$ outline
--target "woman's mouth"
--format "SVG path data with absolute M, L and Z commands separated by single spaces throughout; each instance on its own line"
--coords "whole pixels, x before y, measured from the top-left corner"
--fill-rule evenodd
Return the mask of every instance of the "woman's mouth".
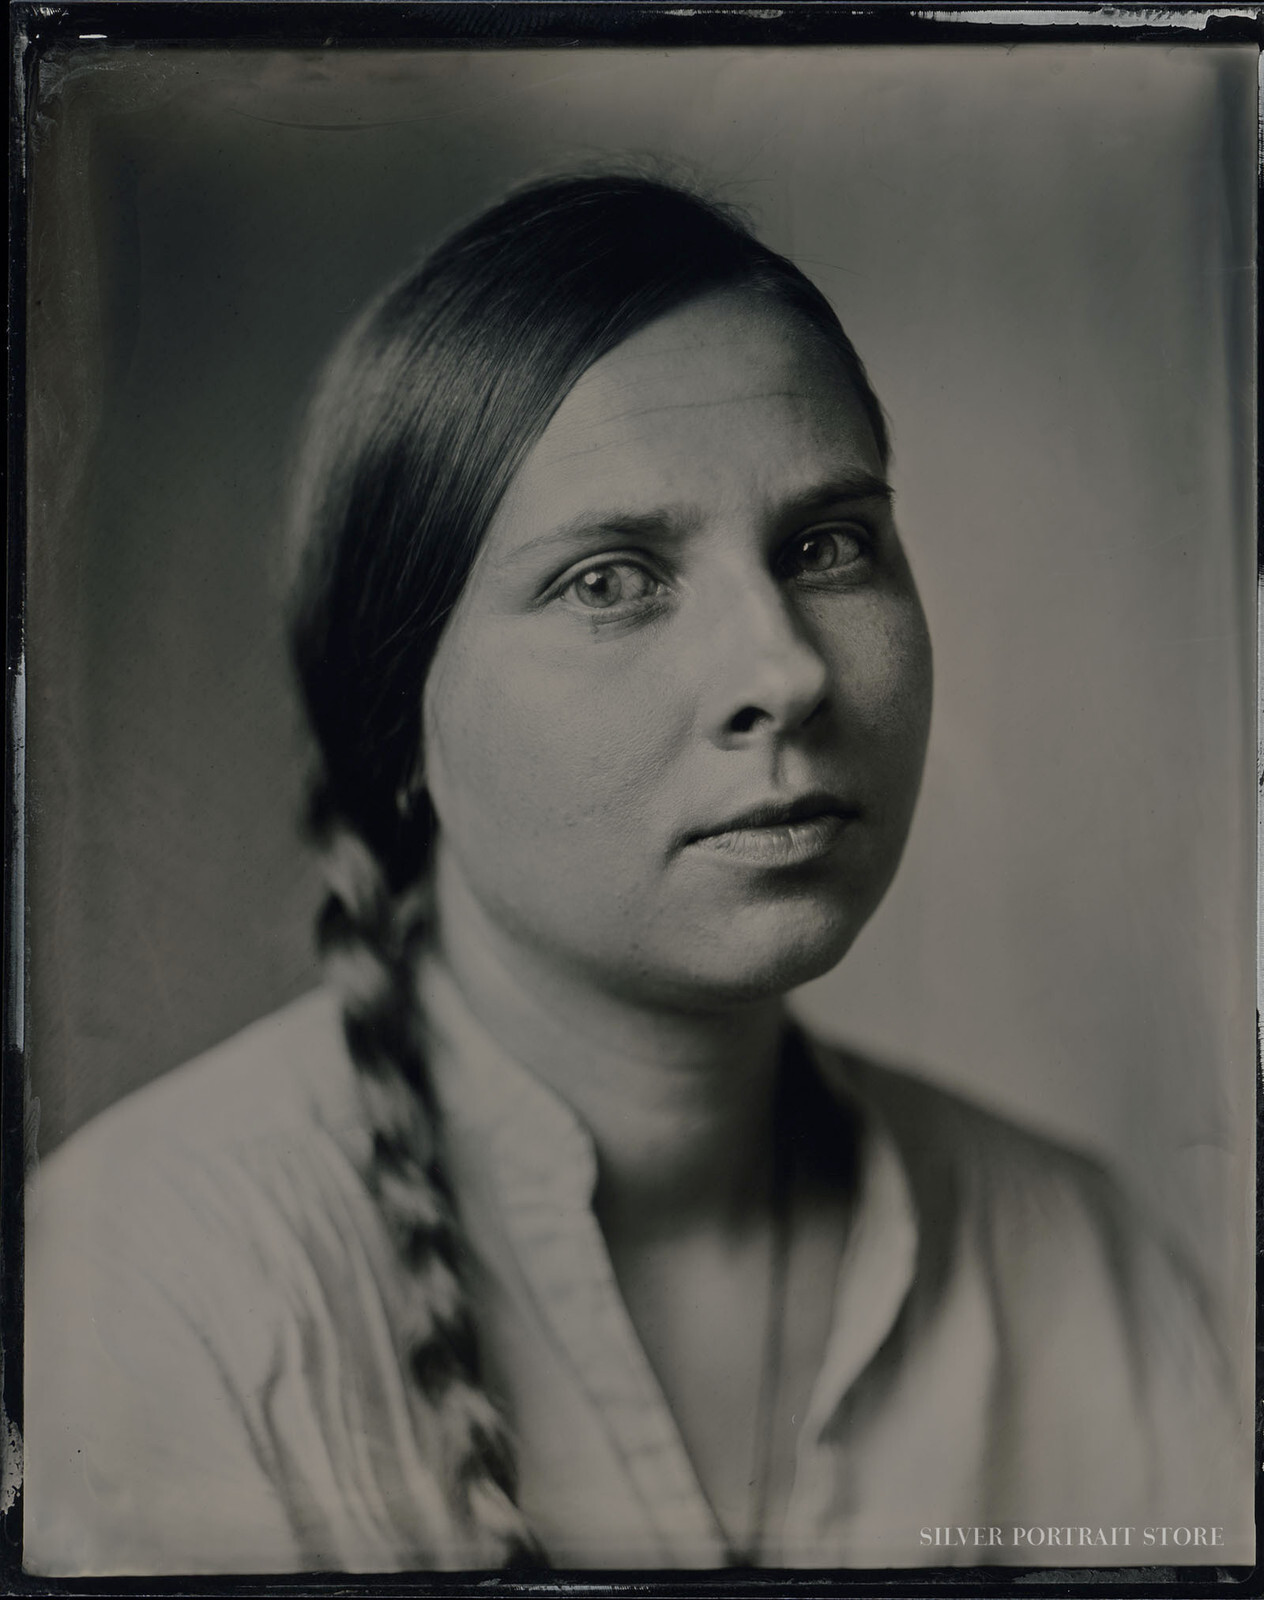
M 758 808 L 728 825 L 692 835 L 687 842 L 690 849 L 701 849 L 745 865 L 773 868 L 798 866 L 822 858 L 833 849 L 856 816 L 855 811 L 832 802 L 823 807 L 819 801 L 814 804 Z

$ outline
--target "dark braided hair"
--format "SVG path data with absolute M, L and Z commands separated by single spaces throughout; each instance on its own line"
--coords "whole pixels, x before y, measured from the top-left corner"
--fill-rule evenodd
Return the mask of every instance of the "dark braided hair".
M 476 1331 L 463 1287 L 459 1222 L 446 1178 L 416 990 L 416 964 L 429 927 L 429 868 L 437 818 L 419 786 L 422 688 L 442 630 L 467 578 L 488 524 L 517 468 L 581 373 L 641 327 L 698 296 L 730 288 L 756 291 L 801 314 L 834 347 L 864 404 L 884 462 L 889 446 L 883 415 L 858 358 L 826 299 L 789 261 L 760 244 L 735 214 L 677 187 L 637 175 L 548 180 L 516 192 L 450 238 L 415 271 L 384 293 L 349 330 L 326 371 L 311 413 L 297 481 L 295 522 L 303 553 L 294 599 L 291 641 L 301 692 L 320 755 L 308 820 L 326 865 L 330 891 L 318 918 L 318 946 L 342 1000 L 346 1042 L 360 1082 L 373 1135 L 368 1181 L 398 1250 L 409 1299 L 404 1352 L 418 1438 L 435 1471 L 433 1544 L 411 1554 L 415 1566 L 495 1566 L 540 1556 L 514 1500 L 513 1460 L 505 1427 L 479 1381 Z

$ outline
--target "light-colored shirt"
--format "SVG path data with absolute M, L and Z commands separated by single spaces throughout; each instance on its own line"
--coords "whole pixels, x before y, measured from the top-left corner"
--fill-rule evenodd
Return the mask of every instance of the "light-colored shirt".
M 29 1194 L 27 1240 L 25 1566 L 46 1575 L 423 1569 L 434 1479 L 411 1423 L 401 1359 L 401 1270 L 364 1176 L 371 1141 L 332 999 L 317 992 L 113 1107 L 48 1160 Z M 799 1438 L 788 1512 L 765 1549 L 765 1564 L 803 1567 L 1230 1565 L 1252 1562 L 1250 1417 L 1233 1399 L 1194 1284 L 1092 1164 L 911 1077 L 814 1045 L 814 1060 L 857 1127 L 859 1172 L 825 1354 Z M 447 1158 L 471 1255 L 482 1360 L 516 1439 L 521 1506 L 556 1567 L 707 1568 L 724 1564 L 725 1542 L 622 1300 L 591 1203 L 597 1168 L 591 1139 L 567 1106 L 499 1048 L 441 976 L 426 994 Z

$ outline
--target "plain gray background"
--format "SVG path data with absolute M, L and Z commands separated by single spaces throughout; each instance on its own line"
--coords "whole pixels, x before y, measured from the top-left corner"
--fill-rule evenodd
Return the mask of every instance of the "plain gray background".
M 893 419 L 899 518 L 936 641 L 937 717 L 919 816 L 898 883 L 849 959 L 801 998 L 816 1023 L 1105 1155 L 1188 1241 L 1229 1298 L 1235 1340 L 1249 1329 L 1253 1147 L 1254 396 L 1252 298 L 1256 56 L 1250 48 L 1039 47 L 245 53 L 82 51 L 47 76 L 32 161 L 29 642 L 30 1060 L 42 1155 L 104 1105 L 316 982 L 309 932 L 317 877 L 294 832 L 307 754 L 284 663 L 280 524 L 287 462 L 304 396 L 326 347 L 364 299 L 447 229 L 523 178 L 615 156 L 661 156 L 752 213 L 764 237 L 799 261 L 835 302 Z

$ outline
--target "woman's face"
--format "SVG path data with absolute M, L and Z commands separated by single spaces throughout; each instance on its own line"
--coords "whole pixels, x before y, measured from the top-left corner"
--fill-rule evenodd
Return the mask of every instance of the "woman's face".
M 704 296 L 646 327 L 592 366 L 569 393 L 511 483 L 438 650 L 425 693 L 425 777 L 439 821 L 440 881 L 457 885 L 491 929 L 529 956 L 640 1002 L 704 1007 L 771 995 L 823 973 L 843 955 L 887 889 L 902 851 L 920 781 L 931 700 L 931 656 L 924 618 L 895 528 L 882 462 L 861 403 L 835 352 L 796 314 L 750 292 Z

